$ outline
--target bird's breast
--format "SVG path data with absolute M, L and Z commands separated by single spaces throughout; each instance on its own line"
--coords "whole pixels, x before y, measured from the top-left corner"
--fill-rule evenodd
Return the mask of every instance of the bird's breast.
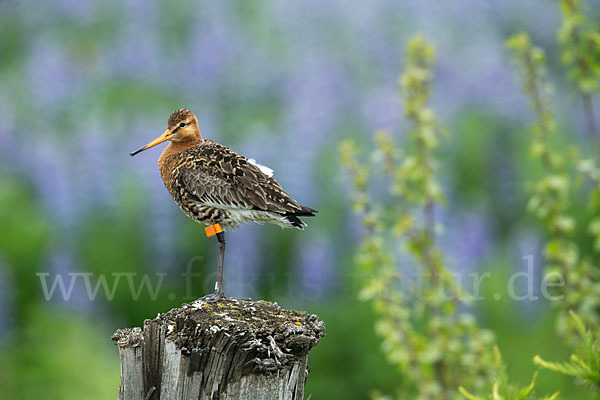
M 174 191 L 177 177 L 176 176 L 177 161 L 175 156 L 171 155 L 164 157 L 162 155 L 159 159 L 159 171 L 164 184 L 167 189 L 171 195 L 175 200 Z

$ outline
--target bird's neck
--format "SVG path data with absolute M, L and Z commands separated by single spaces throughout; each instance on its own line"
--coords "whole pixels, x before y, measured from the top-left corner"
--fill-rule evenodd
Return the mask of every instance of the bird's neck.
M 187 140 L 178 142 L 170 142 L 161 155 L 161 158 L 173 154 L 177 154 L 197 145 L 201 140 L 201 139 L 194 138 L 194 139 Z
M 175 158 L 170 156 L 178 154 L 184 151 L 197 145 L 202 139 L 193 139 L 180 142 L 169 142 L 168 146 L 164 149 L 158 160 L 159 168 L 161 175 L 165 180 L 165 176 L 169 174 L 172 168 L 172 164 L 177 160 Z

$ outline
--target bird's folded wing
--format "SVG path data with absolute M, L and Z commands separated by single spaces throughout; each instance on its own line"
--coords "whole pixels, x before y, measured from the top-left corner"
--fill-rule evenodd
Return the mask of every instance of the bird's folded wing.
M 197 146 L 186 150 L 183 155 L 184 161 L 178 169 L 176 178 L 178 185 L 196 198 L 199 203 L 225 208 L 232 208 L 255 209 L 283 213 L 294 213 L 303 209 L 281 187 L 274 179 L 266 175 L 256 166 L 240 155 L 228 148 L 208 140 L 204 140 Z

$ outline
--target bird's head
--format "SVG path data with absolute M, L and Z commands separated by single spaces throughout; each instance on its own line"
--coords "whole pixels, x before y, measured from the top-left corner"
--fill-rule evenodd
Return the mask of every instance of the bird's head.
M 172 113 L 168 120 L 166 131 L 156 139 L 139 149 L 129 154 L 133 156 L 168 140 L 175 143 L 199 142 L 202 139 L 197 119 L 193 113 L 186 109 L 178 109 Z

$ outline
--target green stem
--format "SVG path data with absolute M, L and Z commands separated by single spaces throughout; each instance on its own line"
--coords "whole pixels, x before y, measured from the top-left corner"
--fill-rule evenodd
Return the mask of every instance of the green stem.
M 593 143 L 592 143 L 597 157 L 600 155 L 600 141 L 592 99 L 590 93 L 582 93 L 585 114 L 588 127 L 588 132 Z
M 544 105 L 539 87 L 538 88 L 537 75 L 535 69 L 534 61 L 532 59 L 531 54 L 527 53 L 524 57 L 529 81 L 531 85 L 531 90 L 533 103 L 533 107 L 537 117 L 541 136 L 541 140 L 544 144 L 544 148 L 541 155 L 544 166 L 548 172 L 552 169 L 552 166 L 549 154 L 548 143 L 548 138 L 550 129 L 547 123 L 545 114 Z

